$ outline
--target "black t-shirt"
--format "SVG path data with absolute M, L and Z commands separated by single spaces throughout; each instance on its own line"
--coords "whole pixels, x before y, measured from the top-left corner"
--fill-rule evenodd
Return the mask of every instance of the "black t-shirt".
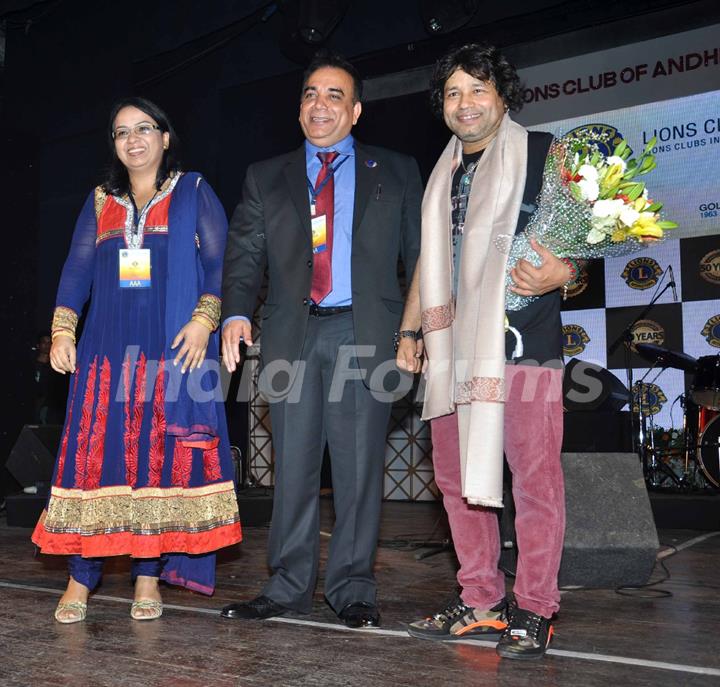
M 462 155 L 462 162 L 454 173 L 451 190 L 451 222 L 453 261 L 453 295 L 457 297 L 458 279 L 462 249 L 464 226 L 468 202 L 476 167 L 484 151 Z
M 510 324 L 522 334 L 524 354 L 511 362 L 523 364 L 544 364 L 562 360 L 561 307 L 561 297 L 558 289 L 536 299 L 523 309 L 507 313 Z M 521 209 L 516 227 L 516 233 L 524 230 L 531 216 L 542 185 L 542 175 L 548 151 L 553 138 L 551 134 L 543 132 L 528 132 L 528 157 L 527 174 Z M 463 165 L 459 166 L 453 177 L 452 188 L 452 206 L 453 258 L 454 272 L 453 279 L 454 291 L 457 291 L 457 274 L 462 246 L 462 233 L 469 187 L 464 193 L 461 184 L 464 176 L 467 182 L 468 170 L 481 157 L 482 152 L 463 156 Z M 510 332 L 506 332 L 506 359 L 509 363 L 515 346 L 515 336 Z M 476 181 L 471 173 L 470 184 Z
M 511 325 L 519 330 L 523 337 L 524 352 L 522 357 L 515 359 L 514 363 L 533 364 L 546 364 L 556 360 L 559 366 L 562 361 L 562 346 L 561 295 L 558 289 L 536 299 L 523 309 L 507 313 Z M 553 139 L 552 134 L 544 132 L 528 132 L 528 161 L 526 182 L 516 233 L 524 231 L 533 211 L 542 186 L 542 176 L 548 151 Z M 506 359 L 510 359 L 515 341 L 513 334 L 509 332 L 506 335 Z

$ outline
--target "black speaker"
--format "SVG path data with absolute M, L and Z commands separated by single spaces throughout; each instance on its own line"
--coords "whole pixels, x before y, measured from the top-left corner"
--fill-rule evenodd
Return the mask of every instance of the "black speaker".
M 593 453 L 598 452 L 623 453 L 632 451 L 632 438 L 630 416 L 630 411 L 602 411 L 598 410 L 593 412 L 564 412 L 563 417 L 563 434 L 562 451 L 568 453 Z
M 659 543 L 640 462 L 635 453 L 562 453 L 562 460 L 565 483 L 566 509 L 566 530 L 558 583 L 562 587 L 611 588 L 640 585 L 647 582 L 653 570 Z M 513 519 L 514 509 L 506 509 L 501 515 L 501 528 L 503 548 L 501 555 L 501 567 L 506 570 L 515 571 L 516 555 Z
M 6 468 L 15 479 L 24 487 L 31 486 L 41 483 L 47 483 L 51 481 L 57 451 L 62 430 L 62 425 L 25 425 L 21 431 L 11 451 L 6 464 Z
M 565 480 L 567 524 L 559 581 L 562 586 L 613 587 L 624 585 L 639 585 L 647 582 L 653 570 L 659 546 L 659 542 L 640 461 L 636 453 L 567 453 L 562 456 Z
M 631 395 L 623 383 L 614 375 L 606 369 L 596 364 L 573 358 L 565 366 L 563 381 L 564 407 L 569 411 L 618 411 L 630 402 Z

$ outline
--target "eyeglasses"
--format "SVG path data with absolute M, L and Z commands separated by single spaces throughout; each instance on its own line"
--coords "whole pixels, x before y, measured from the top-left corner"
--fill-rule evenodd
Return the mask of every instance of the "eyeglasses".
M 141 123 L 131 127 L 119 127 L 112 132 L 112 138 L 115 140 L 124 140 L 128 138 L 132 131 L 136 136 L 145 137 L 149 136 L 156 130 L 160 130 L 160 127 L 156 125 L 148 123 Z

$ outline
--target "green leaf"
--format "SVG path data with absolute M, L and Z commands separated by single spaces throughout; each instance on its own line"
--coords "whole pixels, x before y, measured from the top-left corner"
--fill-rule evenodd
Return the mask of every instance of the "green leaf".
M 665 221 L 660 221 L 656 223 L 658 227 L 659 227 L 664 230 L 667 229 L 669 230 L 678 228 L 678 224 L 672 221 L 664 220 Z
M 653 136 L 644 148 L 643 155 L 647 155 L 651 151 L 653 147 L 655 147 L 657 140 L 655 136 Z
M 643 171 L 649 169 L 650 167 L 654 162 L 654 157 L 652 156 L 648 156 L 643 158 L 641 163 L 640 166 L 640 170 Z
M 640 183 L 636 183 L 628 190 L 626 194 L 631 201 L 636 200 L 641 194 L 644 188 L 644 184 Z
M 627 148 L 627 144 L 625 140 L 624 139 L 615 147 L 613 155 L 618 156 L 622 156 L 622 154 Z
M 663 203 L 656 202 L 645 208 L 645 211 L 652 212 L 658 212 L 663 207 Z
M 624 175 L 623 174 L 623 179 L 627 181 L 628 180 L 633 179 L 638 173 L 638 169 L 640 168 L 635 167 L 635 168 L 628 170 L 627 169 Z

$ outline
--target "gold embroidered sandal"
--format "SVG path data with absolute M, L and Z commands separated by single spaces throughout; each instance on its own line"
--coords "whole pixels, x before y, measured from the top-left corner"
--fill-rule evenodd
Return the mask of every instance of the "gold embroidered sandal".
M 132 619 L 139 621 L 154 620 L 160 618 L 163 612 L 163 605 L 162 601 L 150 600 L 142 600 L 133 602 L 130 613 Z M 143 613 L 147 610 L 152 611 L 149 613 Z
M 87 602 L 73 601 L 71 602 L 61 602 L 57 605 L 54 616 L 56 621 L 63 624 L 69 624 L 84 621 L 87 614 Z

